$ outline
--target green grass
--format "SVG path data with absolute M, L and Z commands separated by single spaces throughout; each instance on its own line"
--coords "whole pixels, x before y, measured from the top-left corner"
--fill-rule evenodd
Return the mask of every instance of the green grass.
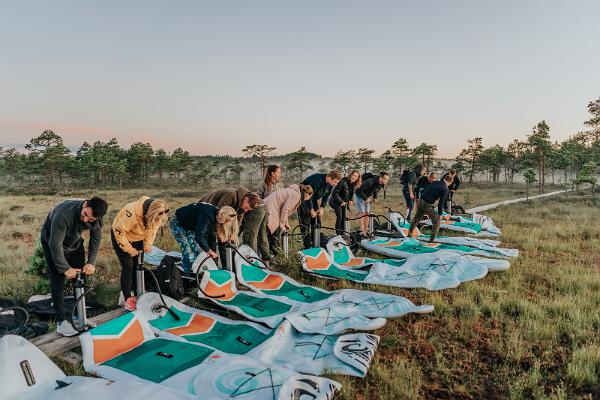
M 390 321 L 376 333 L 383 339 L 367 378 L 363 379 L 332 376 L 343 384 L 341 399 L 411 399 L 434 398 L 471 399 L 503 398 L 509 399 L 596 399 L 600 390 L 600 251 L 600 208 L 592 203 L 588 195 L 574 194 L 512 205 L 488 212 L 503 231 L 503 246 L 520 248 L 521 256 L 511 262 L 511 269 L 502 273 L 491 273 L 481 280 L 462 284 L 459 288 L 438 292 L 367 286 L 361 288 L 402 295 L 417 303 L 434 304 L 436 311 L 427 315 L 413 315 Z M 57 196 L 3 196 L 0 200 L 0 295 L 26 299 L 32 292 L 36 279 L 24 273 L 43 219 L 53 204 L 61 199 Z M 104 300 L 114 307 L 118 291 L 119 267 L 108 240 L 103 240 L 95 283 Z M 521 186 L 492 187 L 484 185 L 464 189 L 459 202 L 468 207 L 524 195 Z M 305 282 L 332 289 L 360 286 L 345 282 L 335 282 L 301 276 L 298 257 L 294 254 L 287 260 L 279 256 L 274 263 L 277 269 Z M 139 191 L 100 192 L 111 202 L 110 221 L 119 207 L 138 197 Z M 195 193 L 171 194 L 163 190 L 161 196 L 169 201 L 171 209 L 199 198 Z M 375 212 L 383 211 L 386 206 L 402 210 L 398 192 L 392 190 L 388 199 L 377 204 Z M 164 237 L 159 236 L 157 245 L 166 249 L 177 248 L 166 228 Z M 334 225 L 329 211 L 322 223 L 327 226 Z M 81 369 L 67 369 L 71 373 L 84 373 Z

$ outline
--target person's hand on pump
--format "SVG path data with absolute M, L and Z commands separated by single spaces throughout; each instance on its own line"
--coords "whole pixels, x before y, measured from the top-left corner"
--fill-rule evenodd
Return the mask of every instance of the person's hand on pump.
M 148 245 L 144 245 L 143 250 L 146 253 L 150 253 L 152 249 L 152 246 Z
M 415 198 L 413 191 L 412 193 L 411 191 L 409 195 L 411 200 L 414 200 Z
M 78 275 L 76 274 L 82 270 L 74 268 L 69 268 L 68 270 L 64 272 L 65 277 L 68 279 L 73 279 Z
M 87 275 L 91 275 L 95 273 L 95 266 L 89 263 L 83 266 L 82 272 Z
M 310 213 L 312 218 L 315 218 L 317 216 L 317 212 L 316 212 L 312 209 L 311 208 Z
M 207 255 L 214 259 L 218 258 L 218 256 L 216 252 L 214 250 L 210 249 L 209 250 L 207 253 Z
M 290 227 L 289 224 L 285 224 L 284 227 L 283 231 L 285 232 L 289 232 L 290 231 Z
M 346 202 L 341 202 L 343 203 L 340 203 L 341 208 L 342 207 L 346 206 Z
M 139 253 L 137 249 L 133 248 L 127 253 L 132 257 L 137 257 Z

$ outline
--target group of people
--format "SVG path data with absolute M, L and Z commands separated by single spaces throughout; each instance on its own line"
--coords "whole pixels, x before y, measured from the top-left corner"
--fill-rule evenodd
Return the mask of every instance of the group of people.
M 313 242 L 312 232 L 318 224 L 327 204 L 332 208 L 336 216 L 335 229 L 338 234 L 345 233 L 344 224 L 349 207 L 355 204 L 360 220 L 360 229 L 366 235 L 371 204 L 377 201 L 377 194 L 389 181 L 388 172 L 382 172 L 377 175 L 352 170 L 344 178 L 338 170 L 310 175 L 299 184 L 293 184 L 283 188 L 281 184 L 281 167 L 271 164 L 267 169 L 264 181 L 255 192 L 243 187 L 219 189 L 206 194 L 196 202 L 178 208 L 169 221 L 169 208 L 164 200 L 144 196 L 126 205 L 116 214 L 111 227 L 111 239 L 113 248 L 121 265 L 121 289 L 123 296 L 123 306 L 128 310 L 136 310 L 135 278 L 140 252 L 150 252 L 159 229 L 168 223 L 171 231 L 181 250 L 183 271 L 189 274 L 202 251 L 213 258 L 220 257 L 224 244 L 237 242 L 240 236 L 243 243 L 249 245 L 267 264 L 278 251 L 281 234 L 290 231 L 289 217 L 297 211 L 305 248 L 321 245 Z M 67 337 L 78 333 L 65 318 L 64 303 L 64 278 L 73 279 L 80 273 L 91 276 L 95 271 L 95 263 L 100 246 L 103 220 L 108 208 L 107 202 L 98 196 L 87 200 L 65 200 L 49 212 L 41 231 L 41 242 L 47 263 L 52 297 L 58 323 L 57 332 Z M 403 189 L 411 215 L 415 198 L 418 202 L 416 214 L 411 227 L 411 232 L 422 216 L 427 215 L 435 222 L 437 215 L 433 210 L 433 203 L 439 199 L 439 214 L 448 196 L 448 186 L 458 179 L 455 173 L 446 174 L 441 181 L 435 182 L 435 173 L 423 177 L 423 168 L 417 166 L 409 175 Z M 90 231 L 90 237 L 86 259 L 82 235 L 83 231 Z
M 461 182 L 456 170 L 452 169 L 442 175 L 439 181 L 434 170 L 428 173 L 422 165 L 417 165 L 411 170 L 407 170 L 403 171 L 400 181 L 403 186 L 402 191 L 407 206 L 406 215 L 406 219 L 411 222 L 408 233 L 408 237 L 412 237 L 414 230 L 419 222 L 426 216 L 431 220 L 432 226 L 430 237 L 430 242 L 434 241 L 440 226 L 442 216 L 444 212 L 450 214 L 453 200 L 453 195 L 460 186 Z M 416 206 L 416 211 L 414 217 L 411 215 Z M 438 203 L 437 212 L 435 206 L 436 201 Z

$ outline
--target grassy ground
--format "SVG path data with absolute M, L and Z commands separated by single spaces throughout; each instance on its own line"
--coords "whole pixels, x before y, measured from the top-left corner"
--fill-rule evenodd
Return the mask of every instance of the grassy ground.
M 463 284 L 457 289 L 435 292 L 378 287 L 371 289 L 402 295 L 417 303 L 433 304 L 437 309 L 431 314 L 407 317 L 390 322 L 376 333 L 383 338 L 369 375 L 364 380 L 335 376 L 343 385 L 342 399 L 466 398 L 560 399 L 575 398 L 598 398 L 600 391 L 600 226 L 600 208 L 592 204 L 588 196 L 580 194 L 571 195 L 514 205 L 488 212 L 502 229 L 504 246 L 520 248 L 521 255 L 507 272 L 490 274 L 482 280 Z M 60 200 L 61 196 L 1 196 L 0 201 L 0 295 L 26 299 L 33 293 L 37 279 L 24 273 L 42 222 L 49 209 Z M 116 306 L 119 268 L 108 239 L 104 240 L 98 263 L 98 273 L 95 279 L 101 301 L 111 307 Z M 524 195 L 524 188 L 517 185 L 495 187 L 483 185 L 465 188 L 457 199 L 465 208 Z M 300 276 L 298 258 L 293 256 L 290 260 L 276 259 L 276 268 L 306 282 L 331 289 L 354 286 L 344 282 L 329 282 Z M 108 222 L 122 205 L 137 198 L 140 191 L 98 192 L 111 202 Z M 168 199 L 171 209 L 197 199 L 201 193 L 183 192 L 177 193 L 152 190 L 148 194 Z M 381 212 L 387 206 L 402 210 L 397 190 L 391 190 L 387 200 L 382 200 L 375 208 Z M 158 238 L 158 245 L 166 250 L 177 247 L 166 229 L 165 235 Z M 333 225 L 330 212 L 322 223 L 327 226 Z

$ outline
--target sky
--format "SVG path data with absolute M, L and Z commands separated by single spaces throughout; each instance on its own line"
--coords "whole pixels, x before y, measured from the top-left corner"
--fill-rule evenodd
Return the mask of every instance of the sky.
M 124 147 L 139 140 L 170 151 L 180 146 L 194 154 L 219 154 L 242 155 L 241 149 L 250 143 L 275 145 L 280 155 L 303 147 L 324 155 L 361 147 L 384 151 L 399 137 L 405 137 L 413 147 L 423 142 L 437 144 L 440 156 L 453 158 L 471 137 L 482 137 L 486 146 L 524 139 L 538 121 L 545 120 L 550 125 L 552 138 L 560 141 L 585 128 L 587 102 L 600 97 L 600 22 L 600 1 L 588 1 L 375 1 L 332 0 L 216 1 L 34 1 L 0 0 L 0 146 L 23 144 L 46 129 L 53 129 L 71 146 L 116 137 Z

